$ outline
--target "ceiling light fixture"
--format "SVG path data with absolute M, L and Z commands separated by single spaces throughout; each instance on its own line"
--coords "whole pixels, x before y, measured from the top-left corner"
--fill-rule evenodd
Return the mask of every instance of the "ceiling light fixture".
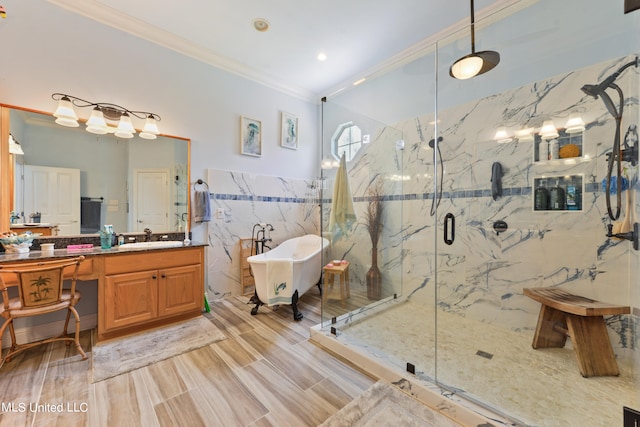
M 317 57 L 318 60 L 321 61 L 325 61 L 327 59 L 327 55 L 323 52 L 320 52 Z
M 456 79 L 467 79 L 491 70 L 500 62 L 500 54 L 495 51 L 487 51 L 475 52 L 475 34 L 474 1 L 470 0 L 471 34 L 471 54 L 465 56 L 457 60 L 450 68 L 449 74 Z
M 55 122 L 61 125 L 69 127 L 79 127 L 78 118 L 73 106 L 81 108 L 88 107 L 93 107 L 92 112 L 86 124 L 86 130 L 91 133 L 98 134 L 114 133 L 118 138 L 132 138 L 136 132 L 131 119 L 132 116 L 145 121 L 144 127 L 138 136 L 145 139 L 155 139 L 160 133 L 157 126 L 157 122 L 161 120 L 160 116 L 153 113 L 138 111 L 133 111 L 115 104 L 107 103 L 94 103 L 69 95 L 58 93 L 53 93 L 52 98 L 58 102 L 58 106 L 53 115 L 56 119 Z M 117 126 L 108 124 L 107 121 L 118 122 Z

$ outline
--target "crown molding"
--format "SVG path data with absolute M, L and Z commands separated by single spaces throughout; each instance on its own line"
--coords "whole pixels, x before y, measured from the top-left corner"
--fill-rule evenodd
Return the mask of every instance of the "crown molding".
M 186 39 L 175 35 L 167 31 L 109 7 L 94 0 L 46 0 L 50 3 L 77 14 L 141 38 L 153 43 L 215 67 L 279 91 L 294 97 L 310 102 L 319 103 L 318 95 L 308 90 L 284 84 L 250 67 L 245 66 L 209 50 Z

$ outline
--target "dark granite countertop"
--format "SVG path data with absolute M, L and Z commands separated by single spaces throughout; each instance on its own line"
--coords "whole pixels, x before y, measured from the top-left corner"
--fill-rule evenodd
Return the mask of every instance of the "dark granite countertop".
M 109 249 L 102 249 L 99 244 L 91 248 L 81 249 L 72 249 L 70 250 L 66 248 L 56 249 L 52 252 L 50 251 L 32 250 L 27 253 L 0 253 L 0 263 L 29 260 L 33 261 L 60 258 L 67 258 L 81 255 L 88 256 L 97 256 L 154 251 L 169 250 L 179 250 L 187 248 L 207 246 L 206 243 L 191 242 L 189 245 L 176 247 L 164 248 L 142 248 L 122 250 L 116 246 Z

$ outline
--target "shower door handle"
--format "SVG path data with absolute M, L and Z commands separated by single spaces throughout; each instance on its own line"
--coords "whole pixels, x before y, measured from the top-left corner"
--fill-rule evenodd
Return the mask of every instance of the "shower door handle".
M 448 245 L 454 244 L 455 236 L 455 216 L 451 213 L 446 213 L 444 221 L 444 242 Z M 449 233 L 449 224 L 451 224 L 451 230 Z

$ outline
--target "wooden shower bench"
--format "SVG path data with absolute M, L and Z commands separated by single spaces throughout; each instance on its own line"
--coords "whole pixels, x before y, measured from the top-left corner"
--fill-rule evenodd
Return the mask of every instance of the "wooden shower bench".
M 546 348 L 563 348 L 568 335 L 571 339 L 572 343 L 578 361 L 580 372 L 583 377 L 601 376 L 618 376 L 619 372 L 604 320 L 605 315 L 630 314 L 630 307 L 610 304 L 575 295 L 558 288 L 525 288 L 523 294 L 542 304 L 532 345 L 533 349 Z

